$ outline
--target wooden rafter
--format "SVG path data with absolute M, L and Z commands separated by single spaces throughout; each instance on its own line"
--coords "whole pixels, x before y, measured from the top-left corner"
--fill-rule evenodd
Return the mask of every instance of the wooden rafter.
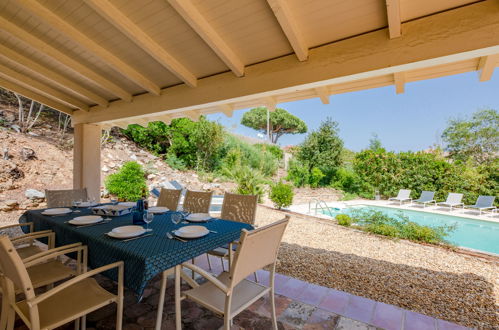
M 113 68 L 122 75 L 155 95 L 160 95 L 160 87 L 148 78 L 112 53 L 92 39 L 36 0 L 17 0 L 17 2 L 30 12 L 44 21 L 57 31 L 69 37 L 84 48 L 103 60 L 108 65 Z
M 4 79 L 0 76 L 0 86 L 6 89 L 24 96 L 25 97 L 45 105 L 49 107 L 67 114 L 71 115 L 73 114 L 73 110 L 67 106 L 53 100 L 45 96 L 35 92 L 20 85 L 11 81 Z
M 388 21 L 389 35 L 390 39 L 396 38 L 401 36 L 401 27 L 400 4 L 400 0 L 386 0 L 387 14 Z
M 328 104 L 331 102 L 329 101 L 330 93 L 328 92 L 328 88 L 324 86 L 313 89 L 317 95 L 318 95 L 321 100 L 322 103 L 324 104 Z
M 244 75 L 244 65 L 238 57 L 203 16 L 192 2 L 191 0 L 167 0 L 170 4 L 183 18 L 191 27 L 210 47 L 228 67 L 232 70 L 235 75 L 239 77 Z M 90 0 L 94 2 L 99 0 Z
M 201 115 L 201 113 L 197 110 L 190 110 L 192 111 L 187 111 L 183 113 L 182 114 L 186 117 L 192 120 L 193 121 L 198 121 Z
M 288 40 L 290 43 L 296 55 L 300 61 L 305 61 L 308 57 L 308 48 L 302 35 L 297 22 L 293 15 L 293 14 L 289 7 L 289 3 L 285 0 L 267 0 Z
M 128 102 L 132 100 L 132 95 L 109 79 L 95 72 L 58 49 L 29 33 L 1 16 L 0 17 L 0 28 L 32 47 L 41 51 L 46 55 L 61 63 L 75 72 L 98 85 L 102 88 Z
M 404 72 L 396 72 L 398 73 L 394 73 L 394 82 L 396 89 L 396 93 L 399 94 L 404 93 L 405 89 L 406 77 Z
M 491 79 L 495 68 L 498 64 L 499 60 L 499 54 L 494 54 L 496 55 L 491 55 L 480 58 L 480 61 L 478 69 L 481 70 L 480 77 L 480 81 L 482 82 L 487 81 Z
M 190 86 L 195 87 L 197 83 L 197 79 L 192 72 L 191 72 L 173 56 L 139 27 L 121 11 L 117 8 L 108 0 L 85 0 L 86 3 L 135 43 L 180 79 Z
M 62 87 L 68 88 L 74 92 L 85 97 L 102 106 L 107 107 L 108 103 L 106 99 L 87 89 L 69 79 L 50 69 L 11 49 L 3 45 L 0 45 L 0 54 L 11 61 L 20 65 L 32 71 L 42 75 L 47 79 Z
M 16 71 L 4 65 L 0 64 L 0 75 L 4 78 L 9 80 L 13 80 L 17 83 L 22 85 L 29 86 L 28 89 L 33 89 L 46 95 L 51 98 L 58 100 L 71 105 L 82 110 L 89 111 L 89 105 L 75 98 L 64 93 L 49 86 L 26 75 L 22 73 Z

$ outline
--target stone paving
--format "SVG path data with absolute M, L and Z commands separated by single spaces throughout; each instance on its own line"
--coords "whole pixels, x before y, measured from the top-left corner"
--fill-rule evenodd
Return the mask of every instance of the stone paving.
M 330 329 L 344 330 L 348 329 L 369 330 L 379 329 L 408 330 L 455 330 L 467 328 L 393 306 L 340 291 L 312 284 L 279 274 L 276 274 L 276 308 L 279 330 L 300 329 L 307 330 Z M 146 289 L 140 303 L 130 291 L 125 291 L 124 330 L 154 329 L 156 317 L 156 309 L 159 297 L 160 280 L 157 276 Z M 264 297 L 257 301 L 234 319 L 233 329 L 271 329 L 270 308 L 269 297 Z M 183 329 L 206 330 L 222 327 L 223 320 L 204 308 L 191 301 L 182 301 L 182 319 Z M 115 319 L 115 307 L 111 305 L 90 314 L 87 319 L 87 329 L 114 329 Z M 174 295 L 173 278 L 169 278 L 163 318 L 162 329 L 175 329 Z M 116 284 L 102 276 L 97 279 L 105 289 L 114 290 Z M 220 259 L 211 257 L 212 272 L 216 274 L 222 271 Z M 259 282 L 266 285 L 269 281 L 269 271 L 258 271 Z M 196 258 L 196 264 L 208 270 L 206 255 Z M 19 319 L 15 330 L 27 329 Z M 69 324 L 59 329 L 72 329 L 74 324 Z M 248 278 L 254 280 L 253 275 Z

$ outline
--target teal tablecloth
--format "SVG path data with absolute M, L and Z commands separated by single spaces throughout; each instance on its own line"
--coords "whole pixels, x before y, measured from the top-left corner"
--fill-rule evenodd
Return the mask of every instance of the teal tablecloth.
M 155 216 L 154 221 L 148 226 L 153 230 L 154 236 L 147 237 L 126 242 L 111 238 L 104 234 L 116 227 L 133 224 L 131 214 L 113 218 L 111 222 L 99 225 L 79 228 L 65 222 L 77 216 L 92 214 L 89 209 L 82 209 L 80 213 L 74 213 L 63 216 L 46 216 L 41 214 L 42 210 L 32 210 L 24 213 L 19 222 L 33 222 L 36 231 L 51 229 L 56 233 L 56 246 L 79 242 L 88 246 L 88 263 L 90 268 L 95 268 L 122 260 L 125 264 L 124 270 L 125 274 L 124 278 L 125 286 L 136 293 L 140 297 L 149 280 L 158 274 L 177 265 L 230 242 L 239 239 L 242 229 L 252 229 L 252 225 L 236 222 L 216 219 L 209 222 L 200 224 L 218 233 L 209 233 L 206 237 L 190 240 L 186 243 L 168 239 L 166 233 L 186 224 L 174 225 L 171 221 L 172 212 Z M 105 274 L 116 281 L 116 270 Z

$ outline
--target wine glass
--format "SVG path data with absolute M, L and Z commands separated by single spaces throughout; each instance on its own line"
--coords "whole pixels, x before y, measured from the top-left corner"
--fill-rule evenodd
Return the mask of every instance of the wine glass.
M 81 211 L 77 209 L 80 207 L 80 206 L 82 202 L 82 201 L 83 200 L 79 199 L 75 201 L 75 206 L 76 210 L 73 212 L 78 213 L 80 212 Z
M 173 213 L 171 216 L 171 220 L 173 224 L 177 225 L 183 220 L 183 216 L 182 213 Z
M 152 212 L 144 211 L 143 215 L 143 219 L 146 224 L 146 231 L 151 231 L 153 230 L 148 228 L 149 223 L 151 223 L 153 221 L 154 215 Z

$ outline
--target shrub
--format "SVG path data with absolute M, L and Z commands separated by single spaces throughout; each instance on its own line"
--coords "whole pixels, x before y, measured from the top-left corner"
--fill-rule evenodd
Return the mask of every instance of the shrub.
M 231 179 L 233 179 L 238 185 L 235 192 L 239 194 L 248 195 L 258 195 L 258 202 L 262 202 L 262 197 L 264 193 L 264 186 L 263 188 L 264 180 L 262 174 L 258 171 L 252 169 L 247 166 L 237 166 L 232 169 L 225 169 L 223 173 L 225 175 Z
M 296 188 L 297 187 L 302 187 L 306 185 L 309 181 L 309 172 L 308 167 L 297 160 L 291 160 L 289 163 L 289 167 L 288 171 L 287 180 L 293 182 Z
M 319 168 L 315 167 L 313 167 L 310 172 L 309 181 L 310 186 L 314 188 L 316 188 L 318 187 L 320 182 L 325 176 L 325 175 Z
M 140 164 L 136 162 L 127 162 L 115 173 L 108 176 L 105 181 L 105 186 L 108 191 L 122 200 L 131 201 L 135 201 L 145 196 L 147 191 L 147 187 L 146 183 L 145 174 Z
M 187 168 L 186 164 L 185 163 L 182 159 L 176 158 L 178 157 L 171 153 L 168 153 L 165 159 L 165 161 L 171 168 L 176 169 L 181 171 L 185 171 Z
M 391 237 L 400 237 L 400 235 L 399 231 L 396 226 L 382 223 L 380 224 L 369 224 L 363 228 L 367 231 L 376 234 Z
M 260 148 L 264 151 L 267 151 L 272 154 L 275 158 L 279 160 L 283 159 L 284 155 L 284 153 L 282 149 L 277 145 L 271 144 L 256 144 L 254 145 Z
M 359 198 L 359 196 L 358 195 L 354 193 L 344 192 L 340 200 L 345 201 L 347 201 Z
M 350 226 L 352 223 L 353 222 L 350 216 L 346 214 L 337 214 L 335 218 L 337 221 L 339 225 L 346 226 Z
M 284 182 L 279 182 L 272 186 L 269 197 L 277 208 L 280 209 L 283 207 L 287 207 L 291 205 L 293 200 L 294 193 L 293 192 L 293 188 L 291 185 L 283 183 Z

